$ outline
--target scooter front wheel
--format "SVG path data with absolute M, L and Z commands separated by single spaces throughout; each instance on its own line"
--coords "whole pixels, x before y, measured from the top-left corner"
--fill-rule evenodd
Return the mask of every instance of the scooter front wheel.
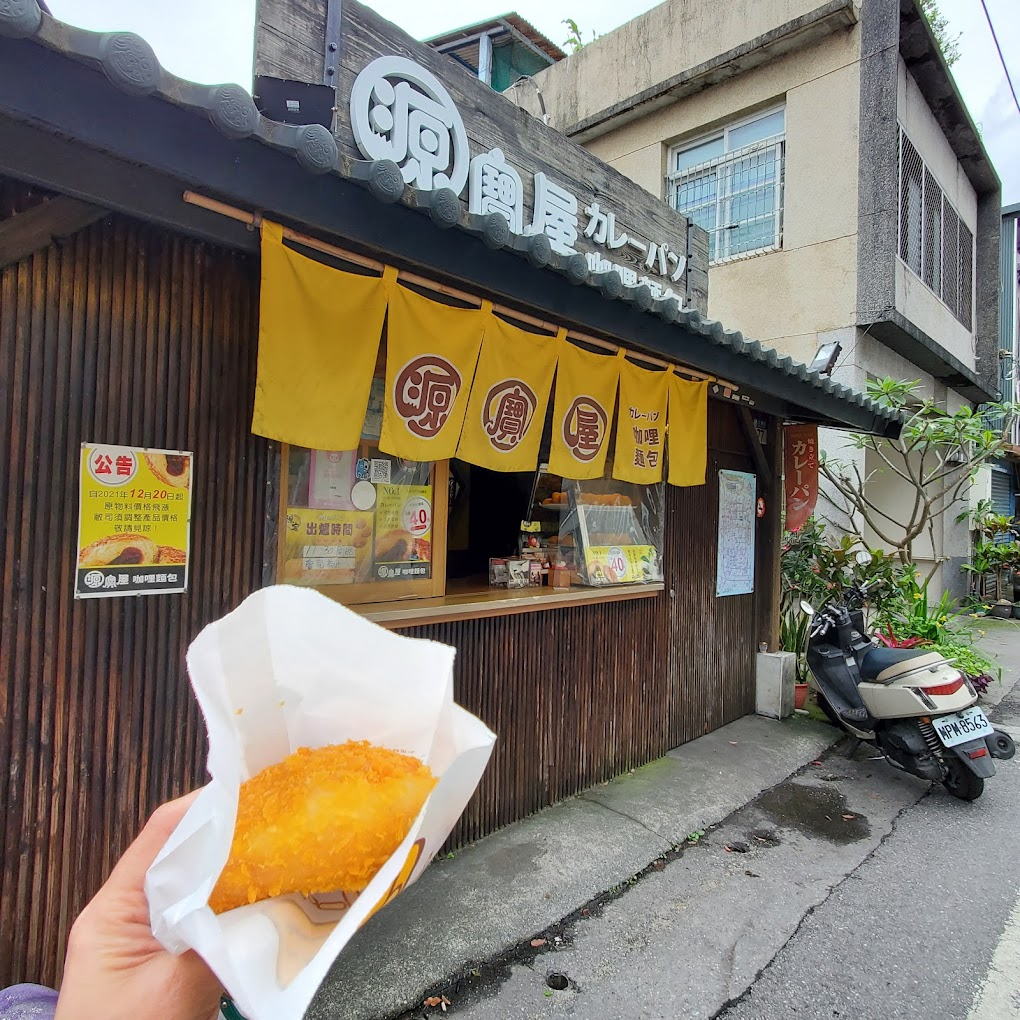
M 946 761 L 948 772 L 942 783 L 952 796 L 965 801 L 973 801 L 979 798 L 984 790 L 984 779 L 974 774 L 961 760 L 953 758 Z

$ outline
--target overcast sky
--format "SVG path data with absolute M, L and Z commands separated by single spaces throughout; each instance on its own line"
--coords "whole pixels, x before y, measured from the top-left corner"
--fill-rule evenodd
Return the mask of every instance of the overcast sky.
M 178 76 L 205 83 L 237 82 L 250 89 L 254 0 L 67 0 L 47 0 L 55 17 L 94 30 L 133 30 L 151 42 L 162 64 Z M 1003 204 L 1020 203 L 1020 113 L 1014 104 L 979 0 L 941 0 L 941 7 L 956 32 L 962 32 L 962 55 L 953 72 L 1003 181 Z M 446 0 L 441 4 L 409 0 L 370 0 L 369 5 L 419 39 L 514 9 L 556 43 L 563 43 L 568 33 L 561 20 L 570 17 L 577 19 L 586 37 L 593 31 L 603 34 L 655 4 L 646 0 L 631 0 L 627 5 L 615 0 L 480 0 Z M 1020 89 L 1020 17 L 1016 16 L 1017 0 L 985 0 L 1016 86 Z

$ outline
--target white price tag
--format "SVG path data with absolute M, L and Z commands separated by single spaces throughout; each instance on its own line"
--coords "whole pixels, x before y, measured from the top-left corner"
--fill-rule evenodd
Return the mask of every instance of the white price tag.
M 423 497 L 417 496 L 405 501 L 402 512 L 402 524 L 404 529 L 415 536 L 421 536 L 427 534 L 431 528 L 431 503 Z

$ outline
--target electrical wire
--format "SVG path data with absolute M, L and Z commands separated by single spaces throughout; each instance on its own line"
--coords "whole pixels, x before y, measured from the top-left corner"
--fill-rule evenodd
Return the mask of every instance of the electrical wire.
M 997 50 L 1000 61 L 1004 71 L 1018 112 L 1020 112 L 1020 103 L 1001 49 L 985 0 L 981 0 L 981 4 Z

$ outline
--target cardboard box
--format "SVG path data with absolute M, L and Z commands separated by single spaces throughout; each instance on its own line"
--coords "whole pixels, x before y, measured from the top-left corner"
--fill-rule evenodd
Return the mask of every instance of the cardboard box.
M 514 589 L 526 588 L 530 586 L 530 561 L 523 559 L 510 559 L 506 561 L 508 574 L 507 581 L 507 588 Z
M 508 588 L 508 561 L 504 558 L 489 558 L 489 583 L 490 587 L 501 588 Z
M 550 587 L 559 588 L 570 588 L 570 572 L 568 567 L 550 565 L 548 575 Z

